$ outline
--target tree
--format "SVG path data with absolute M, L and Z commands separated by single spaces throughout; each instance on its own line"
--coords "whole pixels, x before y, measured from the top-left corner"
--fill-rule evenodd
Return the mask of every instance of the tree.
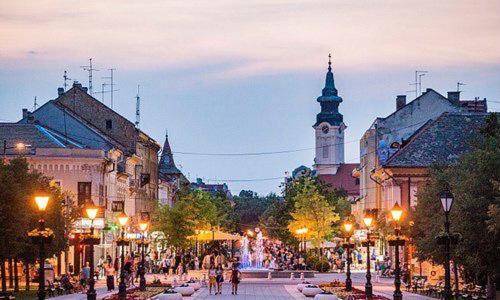
M 260 223 L 262 227 L 266 233 L 269 237 L 277 239 L 286 244 L 290 245 L 297 244 L 297 240 L 291 233 L 288 229 L 288 225 L 292 219 L 289 208 L 283 199 L 275 199 L 268 207 L 265 211 L 260 218 Z
M 264 197 L 260 196 L 255 192 L 248 190 L 242 190 L 239 195 L 234 197 L 234 212 L 237 218 L 239 219 L 243 229 L 250 229 L 259 226 L 260 218 L 266 210 L 277 197 L 276 195 L 272 193 Z
M 188 236 L 194 234 L 194 216 L 192 212 L 190 204 L 186 201 L 177 201 L 172 208 L 166 205 L 159 208 L 157 228 L 160 231 L 164 233 L 167 244 L 170 245 L 178 250 L 183 249 L 189 245 Z
M 46 221 L 46 226 L 50 228 L 54 231 L 54 241 L 49 245 L 47 245 L 47 254 L 50 255 L 58 254 L 67 248 L 67 235 L 65 235 L 65 222 L 61 222 L 64 218 L 61 205 L 63 197 L 59 189 L 50 185 L 50 179 L 37 172 L 30 172 L 26 159 L 22 158 L 16 158 L 11 160 L 7 163 L 0 161 L 0 216 L 0 234 L 5 242 L 0 244 L 0 253 L 2 280 L 2 288 L 5 288 L 5 271 L 3 267 L 3 262 L 7 259 L 17 259 L 21 258 L 25 264 L 34 262 L 38 254 L 30 239 L 27 237 L 27 232 L 33 229 L 37 226 L 37 222 L 40 216 L 33 199 L 36 193 L 42 191 L 50 194 L 50 200 L 43 217 Z
M 475 150 L 462 156 L 456 165 L 441 167 L 434 166 L 430 172 L 430 176 L 425 188 L 420 191 L 418 195 L 419 200 L 414 215 L 415 222 L 411 234 L 417 246 L 417 256 L 422 259 L 428 259 L 437 263 L 443 263 L 443 249 L 437 243 L 435 237 L 442 234 L 443 214 L 438 194 L 445 189 L 450 189 L 454 196 L 454 202 L 450 215 L 452 232 L 459 234 L 462 238 L 453 248 L 453 260 L 460 265 L 467 280 L 482 284 L 487 284 L 490 298 L 494 293 L 494 283 L 500 272 L 500 265 L 498 261 L 498 254 L 500 242 L 498 231 L 498 211 L 500 207 L 500 139 L 500 131 L 496 114 L 492 114 L 488 117 L 486 126 L 481 131 L 481 139 L 477 141 Z
M 292 220 L 288 226 L 288 228 L 292 234 L 296 232 L 297 229 L 307 227 L 308 231 L 307 236 L 315 247 L 320 247 L 327 237 L 330 237 L 333 231 L 332 224 L 340 219 L 338 214 L 334 212 L 334 207 L 327 201 L 325 196 L 321 194 L 315 182 L 311 179 L 307 177 L 299 188 L 294 198 L 294 209 L 291 214 Z

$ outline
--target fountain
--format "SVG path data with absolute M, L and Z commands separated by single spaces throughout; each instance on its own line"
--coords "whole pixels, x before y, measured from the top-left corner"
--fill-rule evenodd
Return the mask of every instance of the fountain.
M 243 278 L 289 278 L 293 271 L 281 270 L 276 269 L 277 266 L 275 262 L 275 258 L 271 258 L 270 268 L 263 267 L 264 256 L 264 239 L 263 234 L 259 228 L 255 228 L 255 240 L 251 241 L 250 237 L 254 234 L 249 230 L 248 236 L 244 235 L 241 240 L 241 248 L 240 268 Z M 309 278 L 314 276 L 314 271 L 304 271 L 304 276 Z
M 252 266 L 252 262 L 249 245 L 249 240 L 247 236 L 243 236 L 242 240 L 241 241 L 241 249 L 242 247 L 241 256 L 241 268 L 248 268 Z

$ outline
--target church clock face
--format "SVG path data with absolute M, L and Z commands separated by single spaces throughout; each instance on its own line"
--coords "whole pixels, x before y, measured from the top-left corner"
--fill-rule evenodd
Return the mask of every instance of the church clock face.
M 327 134 L 329 131 L 329 127 L 327 125 L 323 125 L 321 129 L 324 134 Z

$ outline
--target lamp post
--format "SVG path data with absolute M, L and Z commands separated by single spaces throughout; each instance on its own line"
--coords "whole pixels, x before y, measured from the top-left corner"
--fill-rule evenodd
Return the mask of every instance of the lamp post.
M 90 231 L 90 235 L 85 242 L 90 246 L 90 269 L 89 288 L 87 292 L 87 300 L 95 300 L 96 298 L 95 284 L 94 273 L 94 245 L 99 242 L 98 238 L 94 238 L 94 219 L 96 218 L 99 208 L 90 202 L 85 209 L 87 216 L 91 220 Z
M 440 198 L 443 209 L 444 210 L 445 218 L 444 226 L 445 230 L 445 263 L 444 267 L 445 271 L 445 282 L 443 294 L 443 298 L 446 300 L 450 300 L 452 295 L 451 288 L 450 263 L 450 242 L 451 244 L 450 229 L 449 214 L 451 210 L 454 198 L 452 194 L 449 191 L 445 191 L 440 194 Z
M 200 234 L 200 230 L 196 229 L 195 232 L 195 256 L 198 257 L 198 235 Z
M 129 218 L 124 212 L 121 212 L 118 216 L 118 221 L 121 227 L 121 238 L 117 241 L 117 245 L 122 247 L 121 248 L 121 254 L 120 275 L 119 290 L 118 295 L 120 300 L 125 300 L 126 298 L 126 287 L 124 269 L 124 259 L 125 261 L 124 253 L 125 249 L 124 248 L 128 243 L 128 242 L 125 238 L 125 226 L 127 225 Z
M 352 235 L 352 232 L 354 225 L 348 218 L 343 224 L 343 228 L 345 232 L 346 236 L 346 242 L 344 245 L 347 251 L 347 259 L 346 278 L 345 283 L 346 287 L 346 291 L 352 291 L 352 284 L 350 267 L 352 260 L 351 253 L 351 249 L 354 245 L 350 243 L 350 239 Z
M 403 213 L 403 210 L 400 205 L 396 202 L 394 206 L 390 212 L 395 224 L 395 229 L 396 239 L 393 241 L 389 241 L 389 245 L 395 246 L 395 280 L 394 282 L 395 286 L 395 290 L 393 296 L 393 300 L 402 300 L 402 293 L 400 288 L 401 286 L 401 273 L 399 257 L 399 246 L 403 246 L 405 241 L 400 239 L 400 220 Z
M 27 144 L 21 142 L 17 143 L 13 146 L 7 146 L 7 141 L 5 140 L 3 140 L 3 155 L 5 158 L 6 152 L 9 149 L 15 149 L 19 151 L 21 151 L 28 147 L 31 147 L 31 145 L 27 145 Z
M 371 281 L 371 272 L 370 267 L 371 269 L 370 254 L 370 247 L 372 243 L 371 239 L 370 238 L 370 232 L 371 226 L 373 222 L 373 216 L 370 212 L 366 212 L 363 221 L 367 229 L 367 240 L 362 245 L 366 247 L 367 255 L 367 263 L 366 278 L 365 291 L 365 295 L 367 299 L 371 299 L 373 295 L 373 291 L 372 293 L 373 287 Z
M 39 280 L 38 295 L 38 299 L 42 300 L 45 299 L 45 272 L 44 268 L 45 262 L 45 250 L 44 248 L 45 240 L 49 238 L 44 236 L 44 232 L 46 231 L 45 225 L 45 221 L 43 218 L 43 214 L 45 211 L 49 201 L 49 196 L 43 195 L 35 196 L 35 201 L 41 216 L 39 220 L 39 225 L 38 234 L 33 235 L 34 239 L 39 239 L 40 246 L 39 251 L 39 258 L 40 262 L 39 267 Z M 4 154 L 6 147 L 6 143 L 4 140 Z
M 145 236 L 149 225 L 147 221 L 142 221 L 139 225 L 139 229 L 140 229 L 142 233 L 141 242 L 141 255 L 140 276 L 140 290 L 143 291 L 146 289 L 146 285 L 145 272 L 146 272 L 145 267 L 145 247 L 146 245 Z

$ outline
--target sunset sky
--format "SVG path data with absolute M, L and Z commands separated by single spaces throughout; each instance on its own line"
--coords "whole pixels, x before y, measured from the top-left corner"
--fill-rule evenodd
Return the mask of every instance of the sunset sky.
M 173 154 L 177 163 L 191 180 L 200 177 L 207 179 L 261 179 L 278 177 L 300 165 L 310 166 L 313 162 L 314 133 L 312 128 L 319 105 L 316 101 L 324 84 L 328 53 L 332 52 L 336 85 L 344 101 L 339 108 L 346 124 L 346 162 L 359 162 L 359 139 L 377 116 L 386 116 L 394 111 L 396 94 L 407 94 L 411 100 L 415 70 L 430 71 L 423 79 L 423 88 L 432 88 L 443 94 L 456 88 L 457 80 L 466 83 L 462 98 L 487 97 L 490 112 L 500 109 L 500 1 L 316 1 L 312 0 L 248 1 L 16 1 L 0 0 L 0 122 L 18 121 L 23 107 L 32 108 L 35 95 L 40 105 L 57 96 L 57 88 L 63 85 L 63 71 L 67 70 L 70 78 L 88 86 L 87 73 L 80 68 L 91 56 L 98 71 L 94 73 L 94 91 L 99 91 L 109 68 L 115 68 L 115 110 L 134 122 L 136 85 L 141 84 L 142 108 L 141 128 L 162 144 L 168 128 L 170 144 L 176 152 L 237 153 L 308 149 L 285 154 L 242 156 L 212 156 Z M 229 183 L 232 192 L 237 193 L 242 189 L 251 189 L 263 194 L 279 191 L 280 179 Z M 109 105 L 108 93 L 103 101 Z

